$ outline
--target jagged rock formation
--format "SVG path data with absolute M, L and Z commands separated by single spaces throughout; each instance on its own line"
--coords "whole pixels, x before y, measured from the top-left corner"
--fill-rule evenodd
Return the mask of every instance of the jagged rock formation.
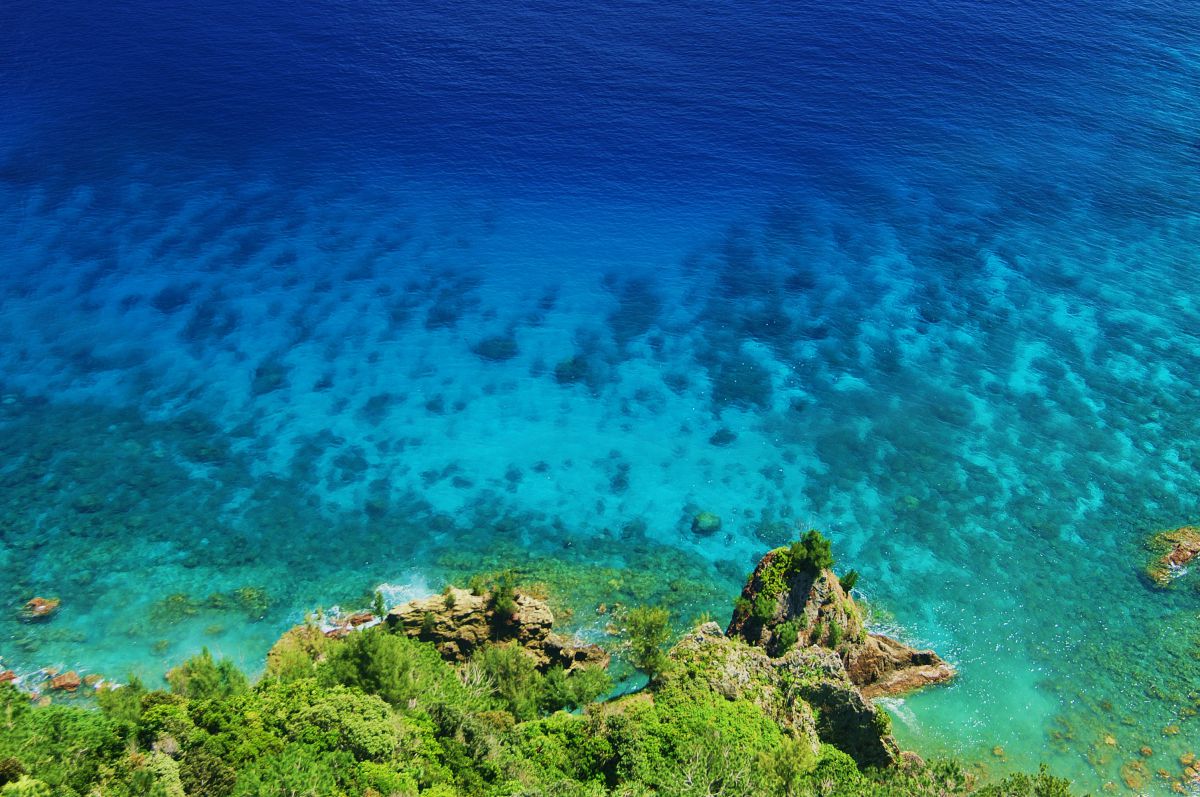
M 764 556 L 746 583 L 726 633 L 766 650 L 771 656 L 783 656 L 794 647 L 819 646 L 836 652 L 849 678 L 868 698 L 897 694 L 952 678 L 956 671 L 931 650 L 917 650 L 887 636 L 866 632 L 859 608 L 824 561 L 798 547 L 775 549 Z M 817 534 L 817 545 L 824 544 L 828 560 L 828 544 Z
M 765 714 L 797 738 L 809 740 L 815 750 L 818 739 L 840 748 L 863 766 L 888 766 L 896 761 L 901 753 L 890 732 L 890 720 L 886 713 L 874 706 L 851 682 L 837 653 L 818 647 L 796 648 L 777 658 L 722 633 L 717 623 L 707 623 L 686 634 L 669 653 L 671 663 L 651 689 L 666 687 L 673 678 L 701 679 L 714 691 L 730 700 L 747 699 L 759 706 Z
M 489 642 L 514 642 L 533 654 L 541 670 L 545 671 L 557 665 L 567 670 L 593 665 L 607 667 L 611 656 L 594 644 L 578 643 L 552 632 L 553 614 L 545 602 L 521 593 L 514 595 L 515 612 L 510 615 L 496 611 L 491 595 L 477 595 L 468 590 L 449 588 L 441 595 L 414 600 L 391 609 L 386 618 L 387 625 L 412 637 L 432 642 L 445 659 L 452 662 L 467 661 L 476 649 Z
M 868 633 L 861 644 L 852 644 L 839 651 L 850 680 L 859 686 L 864 696 L 870 698 L 900 694 L 951 679 L 956 673 L 953 667 L 944 661 L 932 650 L 918 650 L 882 634 Z

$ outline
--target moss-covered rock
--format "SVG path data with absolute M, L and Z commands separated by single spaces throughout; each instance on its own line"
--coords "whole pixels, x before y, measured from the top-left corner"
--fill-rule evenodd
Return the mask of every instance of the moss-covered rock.
M 695 514 L 692 519 L 691 526 L 692 532 L 700 536 L 708 536 L 714 534 L 722 528 L 722 521 L 720 517 L 712 512 L 706 511 L 702 511 Z
M 695 698 L 709 691 L 731 701 L 746 700 L 753 704 L 791 736 L 807 745 L 815 757 L 822 741 L 848 753 L 859 765 L 884 766 L 895 763 L 900 751 L 890 733 L 890 723 L 886 714 L 867 701 L 850 681 L 837 654 L 818 647 L 795 649 L 780 657 L 771 657 L 762 649 L 724 635 L 715 623 L 706 623 L 684 636 L 669 654 L 669 664 L 650 687 L 655 694 L 686 694 Z
M 762 558 L 743 588 L 727 631 L 774 656 L 783 656 L 796 645 L 820 646 L 837 652 L 850 679 L 868 697 L 897 694 L 952 678 L 956 671 L 932 651 L 914 649 L 895 639 L 866 631 L 860 609 L 833 571 L 828 541 L 816 532 L 808 532 L 800 543 L 772 550 Z

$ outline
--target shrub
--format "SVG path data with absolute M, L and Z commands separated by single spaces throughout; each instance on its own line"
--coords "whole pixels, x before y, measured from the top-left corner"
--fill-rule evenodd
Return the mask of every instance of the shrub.
M 111 721 L 101 713 L 57 705 L 37 707 L 31 704 L 27 696 L 10 684 L 0 682 L 0 759 L 17 758 L 33 779 L 46 782 L 57 794 L 88 793 L 88 786 L 98 778 L 100 772 L 112 766 L 125 752 L 124 728 Z
M 18 758 L 10 757 L 0 758 L 0 786 L 19 780 L 22 776 L 27 774 L 27 770 Z
M 1 797 L 52 797 L 52 790 L 48 784 L 40 780 L 36 780 L 26 776 L 22 776 L 17 779 L 4 785 L 0 790 Z
M 200 747 L 187 751 L 180 760 L 179 773 L 180 782 L 188 795 L 202 795 L 206 797 L 225 797 L 231 793 L 237 779 L 237 772 L 217 756 Z
M 1008 776 L 998 783 L 984 787 L 976 793 L 981 797 L 1070 797 L 1070 781 L 1050 774 L 1045 764 L 1041 764 L 1037 776 L 1020 773 Z
M 195 726 L 184 703 L 152 702 L 144 710 L 139 723 L 139 735 L 144 743 L 150 745 L 165 736 L 171 736 L 177 741 L 185 740 L 195 730 Z
M 794 647 L 798 639 L 799 633 L 798 622 L 794 619 L 779 625 L 776 630 L 776 639 L 778 646 L 777 654 L 782 655 L 786 653 Z
M 755 596 L 751 613 L 753 618 L 765 623 L 774 617 L 778 604 L 778 594 L 769 593 L 765 590 Z
M 309 680 L 286 685 L 277 685 L 264 691 L 261 700 L 265 709 L 264 714 L 278 723 L 276 730 L 279 735 L 328 751 L 347 750 L 359 760 L 382 760 L 392 753 L 398 742 L 397 728 L 387 704 L 379 697 L 365 694 L 339 685 L 327 688 L 319 687 L 315 681 Z
M 662 648 L 669 638 L 670 634 L 669 620 L 671 615 L 667 609 L 659 607 L 639 607 L 629 611 L 626 618 L 626 628 L 629 639 L 630 661 L 638 668 L 652 678 L 662 670 L 666 663 L 666 656 Z
M 815 529 L 811 529 L 804 534 L 800 540 L 792 545 L 790 549 L 792 568 L 796 572 L 806 568 L 811 568 L 819 571 L 833 567 L 834 563 L 830 541 Z
M 487 645 L 477 651 L 473 658 L 494 685 L 494 693 L 510 713 L 519 721 L 535 719 L 539 714 L 543 688 L 542 677 L 531 654 L 516 644 Z
M 854 588 L 859 578 L 859 574 L 857 570 L 851 569 L 838 580 L 843 590 L 848 593 Z
M 759 754 L 769 754 L 781 746 L 783 737 L 779 727 L 748 699 L 728 700 L 714 693 L 690 692 L 686 694 L 656 694 L 654 703 L 632 703 L 621 715 L 609 718 L 610 738 L 614 752 L 614 770 L 620 782 L 642 784 L 653 793 L 687 795 L 721 794 L 730 797 L 750 797 L 764 794 L 758 764 Z
M 842 630 L 836 619 L 831 619 L 829 625 L 828 647 L 836 648 L 842 640 Z
M 505 570 L 498 575 L 491 593 L 491 606 L 498 619 L 504 622 L 509 622 L 516 616 L 518 608 L 515 600 L 516 574 L 510 570 Z
M 611 761 L 613 754 L 612 743 L 587 719 L 563 713 L 558 713 L 537 721 L 523 724 L 514 729 L 513 749 L 523 765 L 543 781 L 574 781 L 573 788 L 563 788 L 549 793 L 574 795 L 581 792 L 577 784 L 602 778 L 605 768 Z
M 777 747 L 758 754 L 757 769 L 760 774 L 763 793 L 772 794 L 794 795 L 803 793 L 801 786 L 804 776 L 816 766 L 817 758 L 806 741 L 785 737 Z
M 319 681 L 325 685 L 341 684 L 359 689 L 368 694 L 376 695 L 393 706 L 406 707 L 410 702 L 427 704 L 450 699 L 461 698 L 464 694 L 463 687 L 453 669 L 443 661 L 431 644 L 411 640 L 404 636 L 389 633 L 379 626 L 349 635 L 345 640 L 330 649 L 326 660 L 317 666 L 316 673 Z
M 327 648 L 338 643 L 324 636 L 319 626 L 311 623 L 300 626 L 296 626 L 284 633 L 267 654 L 266 669 L 266 676 L 285 682 L 314 676 L 317 661 L 324 656 Z
M 200 700 L 212 698 L 225 698 L 247 691 L 248 682 L 244 674 L 227 658 L 216 663 L 208 649 L 204 648 L 201 653 L 188 659 L 167 673 L 166 678 L 171 688 L 172 692 L 194 700 Z
M 103 688 L 97 694 L 97 703 L 104 715 L 118 723 L 130 726 L 135 725 L 141 717 L 143 706 L 143 698 L 147 691 L 140 679 L 131 674 L 127 684 L 116 688 Z
M 613 681 L 605 668 L 597 666 L 590 666 L 568 673 L 560 667 L 553 667 L 544 677 L 543 699 L 540 708 L 545 713 L 550 713 L 563 708 L 573 710 L 585 707 L 613 689 Z

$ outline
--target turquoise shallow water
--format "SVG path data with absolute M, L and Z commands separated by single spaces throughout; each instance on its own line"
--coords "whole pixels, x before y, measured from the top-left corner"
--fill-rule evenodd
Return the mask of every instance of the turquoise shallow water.
M 1089 784 L 1110 779 L 1147 744 L 1169 772 L 1196 743 L 1196 590 L 1186 577 L 1173 592 L 1152 591 L 1139 577 L 1144 534 L 1194 518 L 1195 309 L 1187 299 L 1186 274 L 1168 269 L 1125 280 L 1130 261 L 1179 246 L 1191 230 L 1179 222 L 1107 251 L 1101 268 L 1086 241 L 1032 240 L 1045 230 L 1006 228 L 969 254 L 976 262 L 948 287 L 922 279 L 913 262 L 934 235 L 856 220 L 837 206 L 799 207 L 778 199 L 758 218 L 715 232 L 706 208 L 664 237 L 652 212 L 619 207 L 600 217 L 539 225 L 537 205 L 420 185 L 415 194 L 324 184 L 295 193 L 262 181 L 231 193 L 217 173 L 178 186 L 128 183 L 79 187 L 52 203 L 35 195 L 7 217 L 5 233 L 32 262 L 57 259 L 53 282 L 35 268 L 7 280 L 4 320 L 4 584 L 8 604 L 50 592 L 65 600 L 60 617 L 35 627 L 4 617 L 5 663 L 23 669 L 52 664 L 117 675 L 131 669 L 153 676 L 205 644 L 255 669 L 274 635 L 315 606 L 362 605 L 375 585 L 390 584 L 396 600 L 439 586 L 492 546 L 569 561 L 654 569 L 666 549 L 678 549 L 711 588 L 675 601 L 721 617 L 754 558 L 801 526 L 827 529 L 843 562 L 858 568 L 881 627 L 943 652 L 963 672 L 956 684 L 892 704 L 901 740 L 919 750 L 961 753 L 996 770 L 1046 761 Z M 1052 242 L 1063 269 L 1092 256 L 1087 273 L 1032 276 L 1023 258 L 1044 256 Z M 723 516 L 721 536 L 697 539 L 688 523 L 698 507 Z M 608 263 L 590 241 L 626 241 Z M 561 257 L 590 258 L 592 270 L 555 268 Z M 600 637 L 602 622 L 579 616 L 584 632 Z M 165 252 L 184 261 L 176 270 L 158 266 Z M 798 266 L 819 251 L 828 268 Z
M 857 569 L 877 626 L 945 654 L 962 672 L 955 684 L 889 703 L 902 743 L 925 754 L 958 753 L 992 773 L 1045 761 L 1089 790 L 1168 793 L 1200 739 L 1200 594 L 1195 573 L 1160 592 L 1140 578 L 1146 534 L 1198 520 L 1200 163 L 1195 12 L 1154 6 L 802 8 L 790 15 L 749 3 L 736 18 L 689 6 L 553 14 L 526 6 L 399 11 L 220 7 L 211 19 L 169 6 L 95 21 L 69 4 L 45 13 L 17 4 L 0 12 L 4 99 L 13 110 L 0 127 L 0 602 L 0 657 L 22 673 L 48 665 L 153 677 L 205 645 L 253 670 L 276 635 L 316 606 L 362 606 L 378 585 L 397 601 L 478 569 L 516 563 L 537 579 L 578 585 L 572 623 L 589 637 L 606 638 L 595 603 L 668 601 L 681 621 L 706 611 L 723 620 L 742 579 L 763 551 L 812 525 L 829 533 L 840 561 Z M 62 597 L 61 614 L 40 626 L 18 623 L 16 609 L 35 593 Z M 694 536 L 689 519 L 700 508 L 723 517 L 718 536 Z

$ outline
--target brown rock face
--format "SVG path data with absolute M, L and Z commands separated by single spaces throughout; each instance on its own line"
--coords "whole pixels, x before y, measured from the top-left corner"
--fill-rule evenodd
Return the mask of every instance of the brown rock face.
M 864 696 L 870 698 L 900 694 L 932 684 L 948 680 L 955 675 L 955 670 L 931 650 L 917 650 L 887 636 L 870 633 L 862 644 L 849 646 L 841 655 L 850 680 L 859 686 Z
M 404 631 L 408 636 L 431 641 L 447 661 L 458 662 L 468 660 L 476 649 L 488 642 L 515 642 L 535 655 L 540 669 L 547 670 L 557 665 L 569 670 L 591 665 L 607 666 L 611 657 L 597 645 L 577 643 L 552 632 L 554 617 L 546 603 L 519 592 L 515 597 L 517 612 L 511 617 L 505 617 L 492 610 L 490 596 L 474 594 L 467 590 L 451 588 L 446 594 L 415 600 L 392 609 L 385 620 L 390 628 Z
M 894 639 L 866 631 L 859 608 L 843 588 L 832 570 L 803 567 L 793 572 L 781 565 L 787 561 L 787 549 L 777 549 L 764 556 L 748 580 L 727 631 L 727 635 L 740 637 L 749 643 L 764 648 L 771 656 L 780 656 L 793 646 L 820 646 L 836 651 L 843 663 L 849 678 L 868 698 L 898 694 L 952 678 L 956 671 L 932 651 L 914 649 Z
M 35 622 L 47 620 L 55 614 L 60 607 L 61 601 L 57 598 L 50 598 L 34 597 L 22 606 L 21 619 L 27 622 Z
M 1158 533 L 1149 539 L 1148 546 L 1157 555 L 1146 567 L 1146 574 L 1158 587 L 1167 587 L 1179 573 L 1181 569 L 1200 556 L 1200 527 L 1185 526 L 1179 528 Z
M 48 684 L 50 689 L 72 692 L 76 691 L 83 682 L 80 677 L 74 670 L 69 672 L 53 677 Z

